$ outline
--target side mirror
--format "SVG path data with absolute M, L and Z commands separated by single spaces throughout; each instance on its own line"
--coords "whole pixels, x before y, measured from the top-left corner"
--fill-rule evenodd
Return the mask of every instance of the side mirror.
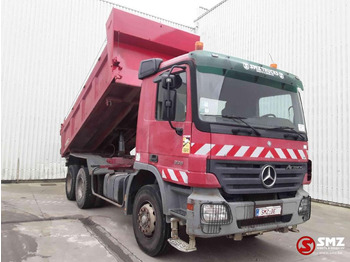
M 163 92 L 162 114 L 162 120 L 174 121 L 175 120 L 176 110 L 176 90 L 170 90 L 167 92 Z
M 143 60 L 140 64 L 139 72 L 138 74 L 138 78 L 142 80 L 143 79 L 158 72 L 160 65 L 161 64 L 163 60 L 159 58 L 152 58 L 154 59 Z
M 180 68 L 184 70 L 187 69 L 181 66 L 175 65 L 174 65 L 168 73 L 162 77 L 161 83 L 163 88 L 166 89 L 166 93 L 165 91 L 163 96 L 162 111 L 162 115 L 163 113 L 162 119 L 168 121 L 171 128 L 174 129 L 177 135 L 182 136 L 183 134 L 183 129 L 181 128 L 174 127 L 171 122 L 175 120 L 176 110 L 176 89 L 182 86 L 182 78 L 177 73 L 176 75 L 172 74 L 172 70 L 175 68 Z
M 174 121 L 175 120 L 176 110 L 176 89 L 180 87 L 182 84 L 182 80 L 180 76 L 171 74 L 167 74 L 163 76 L 161 81 L 162 87 L 167 90 L 163 93 L 162 114 L 162 120 Z

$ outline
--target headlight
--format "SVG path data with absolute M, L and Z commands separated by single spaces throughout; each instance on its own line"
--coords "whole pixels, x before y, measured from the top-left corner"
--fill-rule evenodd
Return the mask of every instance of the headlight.
M 305 221 L 309 219 L 310 219 L 311 211 L 311 197 L 309 196 L 307 197 L 303 197 L 300 203 L 298 210 L 299 215 L 303 215 L 303 220 Z
M 220 230 L 220 226 L 232 223 L 232 218 L 230 210 L 230 208 L 227 204 L 223 203 L 209 203 L 207 204 L 202 204 L 201 207 L 201 217 L 202 231 L 209 234 L 218 233 Z

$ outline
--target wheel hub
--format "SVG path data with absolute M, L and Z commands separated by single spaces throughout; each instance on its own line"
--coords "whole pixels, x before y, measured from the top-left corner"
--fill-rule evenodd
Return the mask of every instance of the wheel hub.
M 153 233 L 155 229 L 155 225 L 156 221 L 155 211 L 150 203 L 145 203 L 140 209 L 138 213 L 138 218 L 139 228 L 142 233 L 147 236 L 152 236 Z

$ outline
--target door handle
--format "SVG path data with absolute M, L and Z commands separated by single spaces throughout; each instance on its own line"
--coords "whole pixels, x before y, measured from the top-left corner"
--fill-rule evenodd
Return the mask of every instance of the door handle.
M 157 163 L 158 161 L 158 155 L 152 154 L 150 156 L 150 162 L 154 162 Z

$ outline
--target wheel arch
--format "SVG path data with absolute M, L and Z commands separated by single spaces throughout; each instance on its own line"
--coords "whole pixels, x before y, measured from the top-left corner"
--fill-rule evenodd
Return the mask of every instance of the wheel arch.
M 79 157 L 71 154 L 67 157 L 66 162 L 66 166 L 73 165 L 77 165 L 87 167 L 87 159 L 85 158 Z
M 138 171 L 131 175 L 130 174 L 128 185 L 126 189 L 126 196 L 125 207 L 124 212 L 128 215 L 132 213 L 135 197 L 140 188 L 145 185 L 153 184 L 157 184 L 159 188 L 161 196 L 163 211 L 164 214 L 167 210 L 167 205 L 166 186 L 157 168 L 151 165 L 140 163 L 135 163 L 134 166 L 135 169 L 138 169 Z

